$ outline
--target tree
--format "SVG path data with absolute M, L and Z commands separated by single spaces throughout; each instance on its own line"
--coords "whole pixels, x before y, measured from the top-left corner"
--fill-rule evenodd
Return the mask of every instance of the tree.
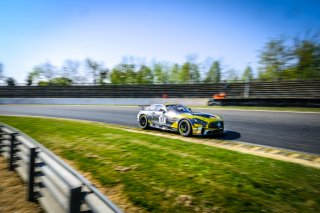
M 124 64 L 123 63 L 122 68 L 124 72 L 126 77 L 125 82 L 127 84 L 133 84 L 137 83 L 137 76 L 135 70 L 135 65 L 133 64 Z
M 191 77 L 191 71 L 190 73 L 191 67 L 189 62 L 187 62 L 183 64 L 181 70 L 179 77 L 180 78 L 180 82 L 185 83 L 187 83 L 191 81 L 192 80 Z
M 34 82 L 35 80 L 39 80 L 41 74 L 39 69 L 38 68 L 34 68 L 31 72 L 29 72 L 26 80 L 27 86 L 31 86 Z
M 191 82 L 194 83 L 198 83 L 200 80 L 200 74 L 199 70 L 198 65 L 194 63 L 190 63 L 190 72 Z
M 259 78 L 262 80 L 279 80 L 302 79 L 312 79 L 320 77 L 320 49 L 319 36 L 315 35 L 310 38 L 306 38 L 302 39 L 297 37 L 289 40 L 282 37 L 276 39 L 272 39 L 267 42 L 260 56 Z
M 302 39 L 296 38 L 295 41 L 294 55 L 295 55 L 297 59 L 296 72 L 296 77 L 300 79 L 308 79 L 319 78 L 320 76 L 320 45 L 316 40 L 308 39 Z
M 124 72 L 123 72 L 119 66 L 117 66 L 113 68 L 110 76 L 111 82 L 111 83 L 116 84 L 124 84 L 125 82 L 126 76 Z
M 93 80 L 93 84 L 97 84 L 97 82 L 102 82 L 101 79 L 101 77 L 105 77 L 107 78 L 109 70 L 103 67 L 102 63 L 95 61 L 92 59 L 89 58 L 85 59 L 85 64 L 87 68 L 90 75 L 91 75 Z M 101 74 L 102 72 L 102 76 Z
M 142 65 L 139 70 L 137 74 L 137 83 L 142 84 L 149 84 L 153 83 L 153 78 L 152 71 L 148 66 L 144 65 Z
M 108 77 L 109 70 L 107 69 L 103 69 L 105 70 L 100 70 L 99 77 L 99 85 L 104 85 L 106 82 L 105 81 Z
M 179 76 L 180 72 L 180 68 L 178 64 L 174 64 L 171 68 L 170 73 L 168 79 L 170 83 L 179 83 L 180 81 Z
M 64 77 L 58 77 L 54 78 L 49 81 L 49 85 L 58 86 L 70 86 L 72 84 L 72 80 L 68 78 Z
M 285 76 L 284 74 L 285 70 L 289 68 L 292 63 L 291 62 L 293 58 L 291 52 L 291 50 L 286 45 L 287 40 L 283 38 L 279 38 L 277 39 L 273 39 L 267 42 L 259 57 L 260 57 L 260 61 L 258 62 L 262 65 L 259 68 L 259 78 L 262 80 L 283 80 Z
M 72 80 L 72 82 L 81 82 L 82 80 L 82 78 L 79 73 L 80 63 L 79 61 L 73 60 L 65 60 L 62 67 L 62 77 L 67 78 Z
M 29 72 L 26 81 L 27 85 L 31 85 L 36 81 L 40 82 L 48 82 L 54 78 L 58 75 L 58 71 L 56 67 L 54 66 L 49 62 L 35 66 L 31 72 Z M 45 83 L 41 83 L 43 84 Z
M 0 80 L 4 77 L 3 74 L 3 67 L 4 67 L 2 63 L 0 63 Z
M 15 86 L 16 84 L 16 80 L 14 78 L 10 77 L 9 76 L 6 80 L 7 85 L 10 86 Z
M 219 83 L 221 79 L 221 71 L 220 62 L 218 61 L 214 61 L 211 66 L 208 73 L 207 72 L 207 77 L 205 78 L 205 82 Z
M 110 76 L 111 78 L 111 83 L 118 84 L 128 84 L 137 83 L 137 75 L 134 69 L 135 69 L 135 65 L 133 64 L 127 64 L 121 63 L 112 69 L 112 72 Z
M 41 64 L 34 67 L 32 71 L 28 74 L 26 81 L 27 81 L 27 84 L 32 85 L 35 80 L 37 80 L 44 79 L 40 81 L 44 81 L 48 82 L 52 79 L 56 77 L 58 75 L 58 71 L 56 67 L 54 66 L 49 62 L 43 64 Z
M 157 83 L 167 83 L 168 81 L 168 77 L 169 79 L 168 73 L 165 67 L 165 64 L 163 63 L 155 63 L 154 66 L 154 82 Z
M 198 59 L 198 55 L 196 54 L 189 54 L 185 57 L 186 59 L 187 66 L 186 64 L 185 69 L 187 68 L 190 70 L 188 71 L 184 70 L 184 71 L 187 75 L 188 72 L 190 76 L 186 78 L 189 78 L 189 80 L 185 82 L 187 82 L 196 83 L 200 81 L 200 73 L 198 63 L 197 64 Z
M 49 62 L 48 62 L 44 64 L 43 64 L 41 68 L 41 72 L 44 77 L 49 81 L 52 79 L 58 74 L 57 69 L 56 67 Z
M 93 82 L 93 84 L 96 84 L 96 78 L 99 66 L 97 62 L 92 59 L 88 58 L 85 61 L 86 66 L 89 71 L 89 72 L 92 76 Z
M 244 71 L 243 75 L 242 76 L 242 80 L 248 82 L 252 81 L 253 77 L 253 72 L 251 67 L 249 66 L 248 65 Z

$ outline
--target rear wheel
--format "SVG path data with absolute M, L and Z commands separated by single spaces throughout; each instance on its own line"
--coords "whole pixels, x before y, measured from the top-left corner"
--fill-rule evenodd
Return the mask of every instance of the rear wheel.
M 146 115 L 141 115 L 139 118 L 139 126 L 143 129 L 148 129 L 149 128 L 148 119 Z
M 178 129 L 180 134 L 185 137 L 191 136 L 192 134 L 192 128 L 190 122 L 187 120 L 184 120 L 180 121 Z

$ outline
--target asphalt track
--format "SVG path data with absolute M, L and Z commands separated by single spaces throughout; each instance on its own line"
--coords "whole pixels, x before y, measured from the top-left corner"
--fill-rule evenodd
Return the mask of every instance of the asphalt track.
M 222 137 L 214 138 L 224 140 L 233 140 L 262 145 L 311 153 L 320 154 L 320 113 L 306 113 L 263 111 L 226 110 L 221 109 L 194 109 L 194 111 L 206 112 L 219 115 L 225 120 L 225 124 L 226 134 Z M 67 106 L 55 105 L 0 105 L 0 114 L 5 115 L 31 115 L 81 119 L 128 126 L 138 127 L 136 120 L 136 116 L 138 111 L 138 107 L 103 106 L 89 105 L 75 106 L 71 105 Z M 175 133 L 166 133 L 170 135 Z

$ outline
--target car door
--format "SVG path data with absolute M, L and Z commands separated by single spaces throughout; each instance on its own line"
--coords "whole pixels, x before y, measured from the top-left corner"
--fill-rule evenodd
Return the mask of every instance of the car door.
M 151 119 L 154 124 L 161 126 L 166 124 L 166 119 L 164 115 L 165 110 L 164 109 L 162 105 L 155 105 L 155 107 L 152 113 L 151 112 L 152 116 L 152 119 Z
M 170 111 L 165 112 L 164 116 L 165 118 L 165 122 L 168 127 L 169 127 L 175 122 L 178 120 L 178 113 L 177 115 L 174 111 L 170 110 Z

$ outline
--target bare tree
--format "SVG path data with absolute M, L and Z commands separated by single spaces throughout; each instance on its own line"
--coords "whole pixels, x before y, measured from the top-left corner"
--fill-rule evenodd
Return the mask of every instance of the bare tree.
M 52 79 L 58 74 L 57 68 L 49 62 L 46 63 L 42 65 L 40 65 L 41 72 L 40 72 L 46 79 L 50 81 Z
M 0 81 L 4 78 L 3 73 L 3 65 L 4 64 L 0 63 Z
M 79 73 L 80 63 L 79 61 L 71 60 L 66 60 L 63 65 L 62 70 L 62 77 L 67 78 L 72 80 L 72 82 L 81 82 L 82 77 L 81 77 Z
M 96 83 L 103 84 L 104 84 L 104 81 L 108 78 L 109 70 L 103 66 L 103 64 L 93 60 L 93 59 L 88 58 L 86 59 L 85 60 L 85 64 L 88 70 L 88 71 L 91 75 L 93 80 L 93 84 L 98 84 Z

